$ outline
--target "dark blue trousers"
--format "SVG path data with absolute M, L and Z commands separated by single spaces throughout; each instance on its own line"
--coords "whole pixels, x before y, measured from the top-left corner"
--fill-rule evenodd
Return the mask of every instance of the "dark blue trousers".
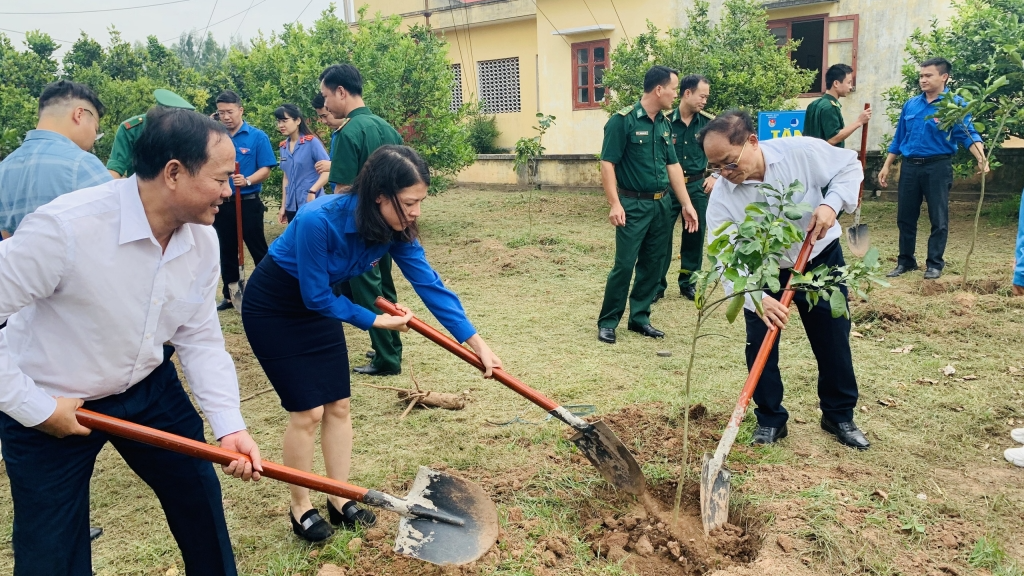
M 10 482 L 14 507 L 13 542 L 16 576 L 92 576 L 89 530 L 89 484 L 98 452 L 109 441 L 129 465 L 153 490 L 162 506 L 171 531 L 182 553 L 187 575 L 235 576 L 237 572 L 225 520 L 219 481 L 211 463 L 96 431 L 87 436 L 71 436 L 59 439 L 20 424 L 5 414 L 0 413 L 0 440 Z M 124 393 L 85 403 L 85 408 L 204 442 L 203 423 L 182 387 L 168 353 L 162 366 Z
M 927 201 L 930 226 L 930 233 L 928 238 L 926 267 L 942 270 L 944 266 L 944 251 L 947 243 L 948 231 L 949 195 L 953 181 L 953 172 L 950 159 L 946 158 L 918 165 L 913 159 L 904 159 L 901 166 L 898 187 L 897 225 L 899 232 L 899 251 L 898 264 L 912 268 L 917 266 L 915 255 L 917 230 L 922 201 Z
M 858 389 L 853 367 L 849 339 L 851 327 L 850 320 L 843 317 L 833 319 L 828 301 L 821 300 L 811 309 L 803 293 L 798 292 L 794 299 L 818 366 L 818 394 L 823 415 L 832 422 L 851 422 L 858 397 Z M 755 414 L 759 425 L 779 428 L 788 421 L 788 413 L 782 405 L 784 390 L 778 363 L 779 355 L 779 340 L 777 337 L 753 396 L 756 405 Z M 745 359 L 750 370 L 769 328 L 756 313 L 744 310 L 747 338 Z M 820 265 L 841 266 L 845 263 L 838 239 L 808 263 L 806 270 L 810 270 Z M 790 276 L 790 269 L 780 271 L 780 285 L 785 286 Z M 781 293 L 769 293 L 773 298 L 781 299 Z M 841 289 L 845 297 L 848 291 L 844 285 Z

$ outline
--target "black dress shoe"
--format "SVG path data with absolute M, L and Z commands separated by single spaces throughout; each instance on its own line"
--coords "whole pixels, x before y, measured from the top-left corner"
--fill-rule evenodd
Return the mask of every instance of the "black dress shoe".
M 375 357 L 376 353 L 375 351 L 371 350 L 365 353 L 366 358 L 371 359 L 373 359 Z
M 232 302 L 228 299 L 224 299 L 216 306 L 216 310 L 221 311 L 233 308 Z
M 664 338 L 665 334 L 661 331 L 648 324 L 644 325 L 632 325 L 628 326 L 629 330 L 651 338 Z
M 350 500 L 343 505 L 341 511 L 337 510 L 328 499 L 327 507 L 331 524 L 338 526 L 339 525 L 349 529 L 353 529 L 360 525 L 367 527 L 371 527 L 375 525 L 376 521 L 376 515 L 371 511 L 357 506 L 356 502 Z
M 318 510 L 314 508 L 304 513 L 300 521 L 296 521 L 292 512 L 288 511 L 294 533 L 301 538 L 310 542 L 320 542 L 330 537 L 334 531 L 330 524 L 318 514 Z
M 886 277 L 897 277 L 905 273 L 913 271 L 918 270 L 918 266 L 910 266 L 898 265 L 887 274 L 886 273 Z
M 90 541 L 94 541 L 103 534 L 103 528 L 99 527 L 89 527 L 89 533 Z
M 821 420 L 821 428 L 825 431 L 835 436 L 840 443 L 861 450 L 866 450 L 870 446 L 870 442 L 866 438 L 853 421 L 838 423 L 834 423 L 823 417 Z
M 691 301 L 695 300 L 695 286 L 690 285 L 680 288 L 680 292 L 683 297 Z
M 660 293 L 656 294 L 652 301 L 652 304 L 657 302 L 664 297 L 664 292 L 658 292 Z
M 353 372 L 360 374 L 374 376 L 389 376 L 398 375 L 401 373 L 401 369 L 395 370 L 387 370 L 381 369 L 370 364 L 353 368 Z
M 598 333 L 598 340 L 605 343 L 612 344 L 616 343 L 616 332 L 614 328 L 599 328 Z
M 758 426 L 754 431 L 751 442 L 752 446 L 772 444 L 778 440 L 788 436 L 788 429 L 785 423 L 781 428 L 762 426 Z
M 941 275 L 941 270 L 936 268 L 928 267 L 923 276 L 925 280 L 931 280 L 938 279 Z

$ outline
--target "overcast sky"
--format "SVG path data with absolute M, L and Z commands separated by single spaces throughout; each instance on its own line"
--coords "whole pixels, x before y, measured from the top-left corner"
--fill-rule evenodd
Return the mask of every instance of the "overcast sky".
M 23 0 L 0 0 L 0 31 L 7 35 L 18 49 L 24 49 L 24 32 L 37 29 L 49 34 L 62 46 L 58 54 L 63 54 L 83 31 L 105 46 L 109 40 L 108 27 L 113 24 L 128 42 L 143 41 L 150 35 L 155 35 L 168 46 L 176 40 L 181 32 L 196 29 L 200 34 L 210 21 L 209 29 L 219 43 L 226 43 L 233 34 L 248 40 L 261 30 L 265 33 L 281 30 L 283 25 L 296 20 L 308 26 L 329 6 L 331 0 L 90 0 L 48 0 L 44 2 L 30 2 Z M 337 11 L 339 18 L 342 14 L 339 0 Z

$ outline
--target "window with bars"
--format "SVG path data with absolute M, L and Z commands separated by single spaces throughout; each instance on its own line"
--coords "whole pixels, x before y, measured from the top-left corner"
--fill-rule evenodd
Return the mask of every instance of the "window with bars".
M 509 58 L 477 62 L 478 95 L 483 104 L 483 112 L 490 114 L 521 112 L 520 79 L 519 58 Z
M 605 89 L 603 85 L 603 75 L 608 65 L 608 57 L 610 50 L 610 41 L 608 39 L 589 42 L 573 43 L 571 47 L 573 82 L 573 110 L 600 108 L 605 99 Z
M 462 74 L 461 64 L 452 64 L 453 78 L 451 89 L 451 97 L 450 108 L 452 112 L 457 112 L 461 107 L 463 103 Z
M 825 73 L 831 65 L 841 63 L 850 65 L 854 70 L 854 86 L 856 82 L 859 24 L 859 15 L 849 15 L 832 17 L 823 14 L 799 18 L 768 21 L 768 26 L 780 46 L 792 39 L 801 41 L 800 46 L 789 55 L 798 66 L 818 72 L 806 96 L 819 95 L 825 91 L 824 80 Z

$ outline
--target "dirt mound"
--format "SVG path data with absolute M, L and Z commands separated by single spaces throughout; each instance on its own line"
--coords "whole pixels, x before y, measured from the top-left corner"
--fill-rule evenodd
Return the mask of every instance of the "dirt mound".
M 891 326 L 913 326 L 921 319 L 921 315 L 916 312 L 906 310 L 894 304 L 882 302 L 869 302 L 856 306 L 852 311 L 852 320 L 859 325 L 871 322 L 878 322 L 887 324 Z
M 924 282 L 921 284 L 921 294 L 925 296 L 933 296 L 961 290 L 972 293 L 981 295 L 998 294 L 1006 287 L 1006 283 L 1004 279 L 983 278 L 981 279 L 969 280 L 964 286 L 962 277 L 953 276 Z

